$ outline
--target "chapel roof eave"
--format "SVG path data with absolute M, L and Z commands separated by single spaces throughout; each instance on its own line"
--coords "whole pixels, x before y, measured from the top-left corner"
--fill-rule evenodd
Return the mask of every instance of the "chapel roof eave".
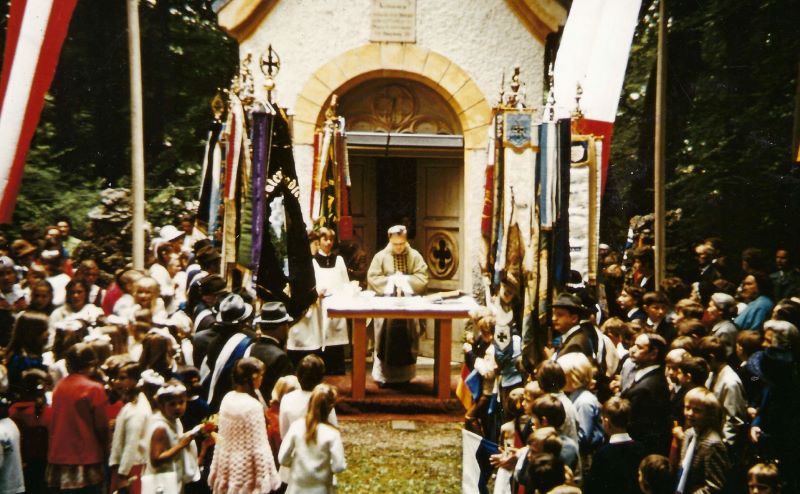
M 241 43 L 246 39 L 256 30 L 263 19 L 267 16 L 278 0 L 217 0 L 211 5 L 218 18 L 218 24 L 227 34 Z M 534 37 L 543 43 L 549 33 L 558 31 L 559 27 L 565 23 L 567 15 L 566 0 L 505 0 L 511 9 Z

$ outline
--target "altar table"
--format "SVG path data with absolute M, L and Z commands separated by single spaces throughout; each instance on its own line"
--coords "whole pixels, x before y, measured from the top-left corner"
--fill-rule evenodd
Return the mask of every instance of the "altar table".
M 435 302 L 425 297 L 369 297 L 361 295 L 353 297 L 330 297 L 326 302 L 328 318 L 348 318 L 353 320 L 352 385 L 352 398 L 362 400 L 365 396 L 366 374 L 367 319 L 372 318 L 405 319 L 432 319 L 441 321 L 435 333 L 434 394 L 439 400 L 447 400 L 450 396 L 450 369 L 452 334 L 452 319 L 469 318 L 469 312 L 479 307 L 472 297 L 467 296 Z

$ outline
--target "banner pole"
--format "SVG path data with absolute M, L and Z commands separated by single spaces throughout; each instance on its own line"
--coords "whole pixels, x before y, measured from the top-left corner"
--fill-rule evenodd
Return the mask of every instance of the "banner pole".
M 655 134 L 654 153 L 654 189 L 655 259 L 655 281 L 657 286 L 664 279 L 666 263 L 665 215 L 665 162 L 666 118 L 666 33 L 665 0 L 659 0 L 659 20 L 656 81 Z
M 128 34 L 130 79 L 131 133 L 131 169 L 132 173 L 131 188 L 131 196 L 133 208 L 132 229 L 133 242 L 132 249 L 133 269 L 144 270 L 145 238 L 145 213 L 144 208 L 145 170 L 143 146 L 143 115 L 140 38 L 138 5 L 140 0 L 127 0 Z

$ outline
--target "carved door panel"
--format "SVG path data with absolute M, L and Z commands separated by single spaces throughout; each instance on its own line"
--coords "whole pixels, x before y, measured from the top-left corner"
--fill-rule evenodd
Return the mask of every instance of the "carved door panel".
M 460 257 L 462 250 L 462 233 L 460 229 L 462 206 L 462 160 L 442 158 L 419 158 L 417 162 L 418 187 L 417 192 L 417 246 L 428 264 L 430 277 L 428 291 L 456 290 L 461 288 L 463 277 L 463 263 Z
M 350 205 L 353 224 L 354 235 L 360 240 L 369 260 L 371 260 L 376 250 L 375 227 L 376 220 L 375 173 L 374 158 L 362 156 L 355 156 L 351 154 L 349 160 L 351 181 L 350 198 Z

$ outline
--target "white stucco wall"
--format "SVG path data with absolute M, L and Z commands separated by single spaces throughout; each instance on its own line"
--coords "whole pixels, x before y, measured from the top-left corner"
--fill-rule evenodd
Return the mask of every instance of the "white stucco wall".
M 543 46 L 531 34 L 503 0 L 417 0 L 417 45 L 440 53 L 465 70 L 480 87 L 490 106 L 497 100 L 502 69 L 508 74 L 515 63 L 521 64 L 529 95 L 538 100 L 542 90 L 542 75 Z M 271 43 L 281 58 L 282 68 L 276 79 L 277 86 L 275 96 L 281 105 L 292 108 L 302 87 L 316 70 L 330 60 L 344 52 L 369 42 L 371 0 L 281 0 L 275 5 L 254 34 L 240 45 L 240 53 L 252 52 L 256 59 Z M 262 80 L 261 72 L 255 69 L 256 83 Z
M 441 54 L 466 72 L 479 87 L 490 108 L 498 101 L 501 77 L 504 70 L 508 84 L 514 64 L 521 65 L 529 106 L 540 106 L 543 88 L 543 46 L 526 28 L 504 0 L 417 0 L 417 45 Z M 241 58 L 250 51 L 256 61 L 270 43 L 280 56 L 282 66 L 276 80 L 274 99 L 291 113 L 300 91 L 317 70 L 332 59 L 350 50 L 369 43 L 371 0 L 281 0 L 275 5 L 257 30 L 239 46 Z M 465 151 L 464 194 L 465 202 L 463 211 L 465 244 L 462 250 L 466 262 L 464 276 L 467 290 L 479 284 L 478 249 L 480 240 L 479 221 L 482 212 L 485 150 L 474 149 Z M 303 204 L 307 204 L 313 151 L 309 145 L 296 145 L 294 151 L 300 183 Z M 262 89 L 263 75 L 255 65 L 253 71 L 258 92 Z

